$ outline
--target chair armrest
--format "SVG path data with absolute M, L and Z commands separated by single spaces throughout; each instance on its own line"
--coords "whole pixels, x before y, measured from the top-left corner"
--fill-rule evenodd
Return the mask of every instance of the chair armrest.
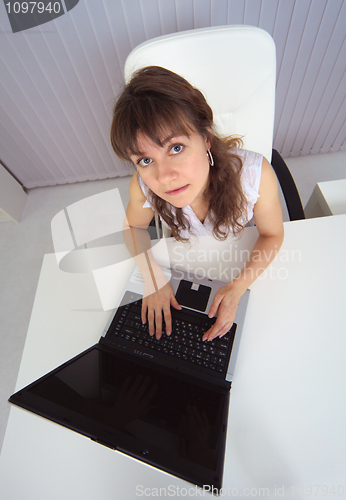
M 296 185 L 290 172 L 285 162 L 279 153 L 274 149 L 272 151 L 272 157 L 271 164 L 275 172 L 282 190 L 285 200 L 290 220 L 296 220 L 305 219 L 305 215 L 299 194 Z

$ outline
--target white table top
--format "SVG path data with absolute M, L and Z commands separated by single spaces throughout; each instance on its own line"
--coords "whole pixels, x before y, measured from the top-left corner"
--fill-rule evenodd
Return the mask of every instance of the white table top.
M 335 498 L 346 493 L 346 396 L 346 347 L 344 290 L 346 278 L 345 250 L 346 246 L 346 215 L 285 223 L 285 243 L 276 259 L 267 270 L 251 287 L 250 299 L 232 388 L 224 476 L 224 496 L 258 496 L 266 498 L 293 498 L 293 491 L 308 494 L 310 484 L 313 495 Z M 12 406 L 0 462 L 0 496 L 5 499 L 46 500 L 109 500 L 156 496 L 159 488 L 165 488 L 177 496 L 197 496 L 196 490 L 189 484 L 95 443 L 82 436 L 19 408 Z M 17 384 L 17 390 L 98 341 L 110 313 L 103 311 L 92 275 L 65 273 L 58 269 L 54 255 L 45 255 Z M 247 259 L 244 250 L 250 249 L 256 238 L 256 228 L 248 228 L 240 241 L 217 242 L 209 237 L 200 238 L 199 245 L 169 244 L 171 256 L 180 261 L 184 252 L 184 262 L 195 268 L 213 269 L 213 273 L 225 271 L 232 251 L 232 266 L 237 267 Z M 117 283 L 119 289 L 130 268 L 127 263 Z M 334 485 L 336 494 L 330 493 Z

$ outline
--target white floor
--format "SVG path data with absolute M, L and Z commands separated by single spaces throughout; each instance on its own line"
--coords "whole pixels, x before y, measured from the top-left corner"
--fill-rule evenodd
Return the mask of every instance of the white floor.
M 20 223 L 6 222 L 0 223 L 0 357 L 0 447 L 3 442 L 10 406 L 6 399 L 13 393 L 19 368 L 42 262 L 44 254 L 53 252 L 50 224 L 54 215 L 67 206 L 88 196 L 118 187 L 125 207 L 128 201 L 128 185 L 130 177 L 109 180 L 33 189 L 29 191 L 26 206 Z M 291 158 L 286 160 L 296 182 L 304 207 L 311 194 L 316 182 L 346 178 L 346 151 L 328 154 Z M 287 220 L 287 213 L 284 209 L 284 220 Z

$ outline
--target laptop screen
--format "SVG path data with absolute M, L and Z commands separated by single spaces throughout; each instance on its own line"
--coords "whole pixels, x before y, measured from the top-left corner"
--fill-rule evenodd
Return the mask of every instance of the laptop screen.
M 221 488 L 228 407 L 229 391 L 193 379 L 187 380 L 186 376 L 168 370 L 162 371 L 144 361 L 135 362 L 125 355 L 118 356 L 98 344 L 11 397 L 10 401 L 89 437 L 102 444 L 118 450 L 200 486 L 206 485 Z

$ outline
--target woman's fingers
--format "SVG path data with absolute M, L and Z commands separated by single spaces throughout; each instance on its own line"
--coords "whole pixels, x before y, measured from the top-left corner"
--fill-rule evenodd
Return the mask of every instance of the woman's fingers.
M 156 292 L 143 298 L 142 307 L 142 312 L 141 316 L 143 325 L 148 322 L 149 333 L 152 337 L 155 333 L 157 339 L 161 339 L 163 328 L 163 319 L 166 327 L 166 334 L 170 335 L 172 331 L 172 321 L 170 305 L 171 305 L 177 309 L 181 309 L 181 307 L 175 298 L 170 284 L 167 284 Z
M 232 288 L 232 283 L 228 284 L 228 285 L 221 287 L 216 294 L 208 315 L 211 317 L 215 316 L 215 315 L 218 310 L 218 316 L 213 326 L 203 335 L 202 340 L 212 340 L 217 337 L 222 337 L 229 331 L 233 324 L 235 318 L 238 305 L 241 295 Z

